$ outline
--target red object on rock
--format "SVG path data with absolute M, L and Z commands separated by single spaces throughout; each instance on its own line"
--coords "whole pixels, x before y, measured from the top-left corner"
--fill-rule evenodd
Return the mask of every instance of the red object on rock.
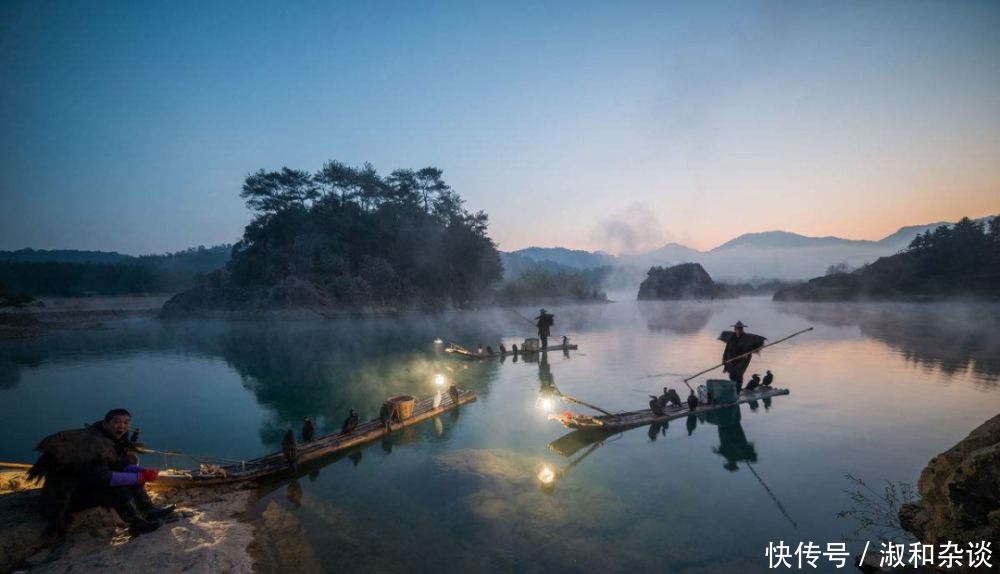
M 157 480 L 158 478 L 159 471 L 154 469 L 144 469 L 138 473 L 138 480 L 139 484 L 143 484 L 147 482 L 152 482 Z

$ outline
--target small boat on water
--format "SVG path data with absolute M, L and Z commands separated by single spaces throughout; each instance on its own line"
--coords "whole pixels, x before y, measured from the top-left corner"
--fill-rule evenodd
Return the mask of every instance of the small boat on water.
M 687 416 L 691 414 L 727 408 L 734 405 L 771 397 L 789 394 L 790 390 L 766 387 L 759 387 L 752 391 L 744 390 L 733 403 L 706 404 L 699 405 L 693 412 L 686 405 L 665 407 L 663 416 L 656 416 L 648 408 L 643 410 L 596 416 L 566 413 L 560 414 L 549 414 L 548 419 L 559 422 L 568 428 L 613 431 L 621 431 L 655 423 L 659 423 Z
M 161 471 L 156 482 L 147 483 L 154 488 L 183 488 L 241 482 L 289 473 L 291 469 L 283 454 L 279 452 L 256 459 L 220 466 L 203 465 L 197 470 L 183 470 L 169 469 Z M 378 417 L 358 425 L 351 433 L 336 432 L 317 438 L 310 442 L 302 442 L 297 444 L 298 464 L 303 464 L 329 456 L 335 453 L 379 438 L 390 433 L 382 425 Z M 475 393 L 469 390 L 459 390 L 457 402 L 447 393 L 443 393 L 439 405 L 435 408 L 434 397 L 416 402 L 409 417 L 392 423 L 392 431 L 414 425 L 477 399 Z
M 452 344 L 443 351 L 462 357 L 472 359 L 480 359 L 521 355 L 532 355 L 551 351 L 578 350 L 578 344 L 569 344 L 565 345 L 561 344 L 554 345 L 550 345 L 545 349 L 533 350 L 519 349 L 518 354 L 508 349 L 504 352 L 496 351 L 492 354 L 485 351 L 479 352 L 469 350 L 454 344 Z

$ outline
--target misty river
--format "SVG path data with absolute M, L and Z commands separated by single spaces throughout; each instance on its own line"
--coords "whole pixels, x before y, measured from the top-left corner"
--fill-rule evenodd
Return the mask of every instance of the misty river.
M 317 420 L 321 435 L 338 429 L 352 406 L 367 420 L 386 397 L 408 393 L 423 399 L 433 394 L 435 373 L 478 394 L 478 401 L 301 471 L 297 480 L 269 484 L 256 512 L 276 503 L 297 517 L 312 547 L 308 557 L 327 571 L 594 571 L 725 572 L 766 570 L 768 542 L 842 542 L 855 526 L 835 514 L 849 507 L 847 472 L 878 487 L 885 480 L 915 483 L 926 463 L 1000 410 L 1000 304 L 778 304 L 755 298 L 701 303 L 635 302 L 556 307 L 553 335 L 569 334 L 579 351 L 550 353 L 546 360 L 466 360 L 446 355 L 436 338 L 468 347 L 518 343 L 535 333 L 531 325 L 511 310 L 327 321 L 192 322 L 133 319 L 95 330 L 66 331 L 42 338 L 0 342 L 0 461 L 34 461 L 33 445 L 50 433 L 97 420 L 111 407 L 127 407 L 147 446 L 240 460 L 278 451 L 286 427 L 300 428 L 303 415 Z M 688 396 L 682 378 L 718 363 L 724 346 L 715 337 L 738 319 L 772 341 L 811 326 L 816 329 L 754 356 L 748 374 L 774 372 L 774 386 L 791 389 L 790 395 L 594 440 L 577 440 L 535 406 L 540 383 L 550 377 L 562 392 L 611 410 L 636 410 L 667 385 Z M 542 489 L 534 473 L 545 462 L 560 472 L 554 488 Z M 144 455 L 146 466 L 191 466 L 189 459 Z M 847 543 L 852 556 L 860 553 L 864 543 Z M 532 318 L 538 309 L 518 308 Z

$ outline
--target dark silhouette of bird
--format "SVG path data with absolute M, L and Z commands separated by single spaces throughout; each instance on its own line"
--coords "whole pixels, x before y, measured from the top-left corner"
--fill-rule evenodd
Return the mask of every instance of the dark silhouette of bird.
M 362 450 L 357 450 L 347 456 L 352 462 L 355 467 L 361 462 L 362 458 Z
M 761 380 L 759 374 L 754 373 L 752 376 L 746 387 L 746 391 L 752 391 L 756 389 L 761 384 Z
M 448 388 L 448 393 L 452 401 L 457 406 L 459 402 L 459 392 L 456 386 L 453 384 Z
M 655 442 L 660 434 L 661 426 L 659 423 L 653 423 L 649 428 L 648 432 L 648 436 L 650 440 Z
M 303 495 L 303 489 L 297 480 L 292 480 L 289 484 L 286 491 L 286 497 L 298 508 L 300 508 Z
M 765 375 L 761 383 L 764 386 L 769 386 L 772 384 L 773 380 L 773 375 L 770 370 L 767 370 Z
M 673 389 L 665 389 L 665 395 L 670 403 L 675 407 L 682 407 L 682 402 L 677 392 Z
M 657 397 L 649 394 L 651 400 L 649 401 L 649 405 L 650 409 L 654 416 L 660 417 L 664 415 L 664 412 Z
M 512 344 L 512 352 L 515 356 L 519 354 L 519 349 L 517 345 L 518 344 Z
M 693 415 L 689 415 L 687 418 L 686 426 L 688 433 L 689 438 L 693 433 L 697 426 L 697 416 Z
M 689 396 L 687 400 L 688 405 L 690 410 L 695 410 L 698 406 L 699 402 L 694 390 L 691 390 Z
M 391 432 L 391 416 L 392 414 L 388 403 L 383 403 L 380 408 L 379 414 L 379 418 L 382 425 L 387 431 Z
M 507 354 L 507 350 L 504 344 L 502 342 L 499 346 L 499 352 L 501 355 L 505 355 Z
M 495 353 L 492 347 L 488 345 L 486 348 L 486 353 L 491 356 L 493 356 Z
M 303 425 L 301 430 L 301 434 L 303 442 L 309 442 L 313 440 L 315 433 L 316 428 L 314 422 L 307 416 L 303 418 Z
M 663 387 L 663 394 L 656 399 L 660 410 L 664 410 L 669 402 L 669 398 L 667 392 L 668 391 L 667 387 Z
M 357 427 L 359 420 L 358 416 L 354 408 L 349 409 L 349 416 L 345 420 L 342 426 L 342 433 L 350 433 Z
M 298 458 L 297 445 L 293 430 L 290 427 L 286 432 L 281 444 L 284 456 L 290 467 L 293 472 L 297 472 Z

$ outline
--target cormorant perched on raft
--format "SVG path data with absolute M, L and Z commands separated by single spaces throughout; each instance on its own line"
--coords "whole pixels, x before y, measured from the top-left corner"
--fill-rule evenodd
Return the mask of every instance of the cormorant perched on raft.
M 303 442 L 308 442 L 312 441 L 315 435 L 315 425 L 311 419 L 307 416 L 303 418 L 303 425 L 301 430 L 301 434 Z
M 659 399 L 655 396 L 649 395 L 651 400 L 649 402 L 649 406 L 651 411 L 655 416 L 659 417 L 664 415 L 663 409 L 660 405 Z
M 682 402 L 678 394 L 674 389 L 670 389 L 664 388 L 664 395 L 671 404 L 676 407 L 681 407 Z
M 748 383 L 746 389 L 748 391 L 752 391 L 757 388 L 761 383 L 760 375 L 756 373 L 752 375 L 751 379 Z
M 502 342 L 499 346 L 499 352 L 501 355 L 505 355 L 507 354 L 507 350 L 504 344 Z
M 456 386 L 453 384 L 448 388 L 448 393 L 452 401 L 457 406 L 459 402 L 459 392 Z
M 689 396 L 687 400 L 688 405 L 690 410 L 695 410 L 698 406 L 699 402 L 694 390 L 691 390 Z
M 518 344 L 512 344 L 512 352 L 516 357 L 519 353 L 519 349 L 517 345 Z
M 669 398 L 667 394 L 667 389 L 665 386 L 663 389 L 663 394 L 656 398 L 660 411 L 663 411 L 669 403 Z
M 386 430 L 390 432 L 392 431 L 391 424 L 391 418 L 392 414 L 388 403 L 383 403 L 380 408 L 379 414 L 379 418 L 382 425 Z
M 770 370 L 767 370 L 765 375 L 761 383 L 764 386 L 770 386 L 772 383 L 773 379 L 773 375 Z
M 495 353 L 491 346 L 487 345 L 486 348 L 486 353 L 491 356 L 495 355 Z
M 282 451 L 286 460 L 287 460 L 292 471 L 297 472 L 298 457 L 296 441 L 293 430 L 288 428 L 282 442 Z
M 358 416 L 354 408 L 349 409 L 349 416 L 345 420 L 342 426 L 342 433 L 346 434 L 352 432 L 357 426 L 359 421 Z

